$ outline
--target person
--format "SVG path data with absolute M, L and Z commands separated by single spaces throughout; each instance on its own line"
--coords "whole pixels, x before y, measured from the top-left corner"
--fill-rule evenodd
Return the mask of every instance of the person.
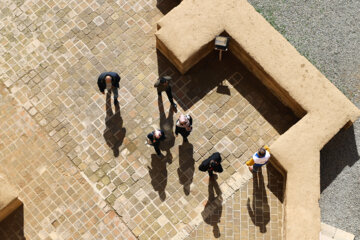
M 188 142 L 188 140 L 187 138 L 190 134 L 192 130 L 192 117 L 189 115 L 184 115 L 182 113 L 176 123 L 175 133 L 177 138 L 179 133 L 182 135 L 183 139 L 184 142 Z
M 163 130 L 155 130 L 153 131 L 147 135 L 148 144 L 153 146 L 158 156 L 160 156 L 162 155 L 160 149 L 159 150 L 160 141 L 162 141 L 166 138 Z
M 168 97 L 169 101 L 170 102 L 172 107 L 175 112 L 177 111 L 177 105 L 174 103 L 172 94 L 172 90 L 170 84 L 170 80 L 173 79 L 169 76 L 161 76 L 154 85 L 155 88 L 156 86 L 158 93 L 158 95 L 161 96 L 162 91 L 165 91 Z
M 108 94 L 111 94 L 112 91 L 114 95 L 114 104 L 117 105 L 118 103 L 118 93 L 119 83 L 121 78 L 120 77 L 117 73 L 113 72 L 104 72 L 103 74 L 102 72 L 98 78 L 98 82 L 97 82 L 99 89 L 102 94 L 105 94 L 105 89 L 106 89 Z
M 246 162 L 246 164 L 249 168 L 250 171 L 254 172 L 258 172 L 261 168 L 262 166 L 267 164 L 271 155 L 270 154 L 270 150 L 268 146 L 266 145 L 262 147 L 255 153 L 254 154 L 250 160 Z
M 223 169 L 221 165 L 221 160 L 222 160 L 219 152 L 215 152 L 207 159 L 203 161 L 199 167 L 199 170 L 205 172 L 207 170 L 210 177 L 214 176 L 213 171 L 221 173 L 222 171 L 223 173 Z

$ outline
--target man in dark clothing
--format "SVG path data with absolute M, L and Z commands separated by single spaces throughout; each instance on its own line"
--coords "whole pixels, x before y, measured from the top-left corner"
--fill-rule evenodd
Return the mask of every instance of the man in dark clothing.
M 169 83 L 172 78 L 169 76 L 161 76 L 154 85 L 155 88 L 156 86 L 158 93 L 158 95 L 161 96 L 162 91 L 165 91 L 172 106 L 174 111 L 176 112 L 177 110 L 177 105 L 174 103 L 170 83 Z
M 114 93 L 114 104 L 117 105 L 118 103 L 118 99 L 117 101 L 118 95 L 118 91 L 120 79 L 120 77 L 117 73 L 113 72 L 103 72 L 98 78 L 98 82 L 97 82 L 99 89 L 102 94 L 105 94 L 105 89 L 107 90 L 108 94 Z
M 188 142 L 188 140 L 187 138 L 190 134 L 192 130 L 192 117 L 189 115 L 184 115 L 182 113 L 176 123 L 175 133 L 177 137 L 179 133 L 182 135 L 183 139 L 184 142 Z
M 215 152 L 207 159 L 203 161 L 199 167 L 199 170 L 205 172 L 207 170 L 210 177 L 214 176 L 213 171 L 221 173 L 222 171 L 223 173 L 223 169 L 221 165 L 221 160 L 222 160 L 219 152 Z
M 160 141 L 162 141 L 166 138 L 163 130 L 155 130 L 153 131 L 147 135 L 148 140 L 148 144 L 152 145 L 154 148 L 158 156 L 160 156 L 162 155 L 160 149 L 159 150 Z

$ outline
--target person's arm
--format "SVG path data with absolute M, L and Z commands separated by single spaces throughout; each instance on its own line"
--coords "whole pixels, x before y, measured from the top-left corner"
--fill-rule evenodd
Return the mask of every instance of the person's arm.
M 180 126 L 179 128 L 176 124 L 175 133 L 177 137 L 179 133 L 180 131 Z
M 115 87 L 119 88 L 119 83 L 121 78 L 120 77 L 116 72 L 115 75 L 115 85 L 116 83 Z
M 222 168 L 221 164 L 220 164 L 216 166 L 217 170 L 216 168 L 216 172 L 220 172 L 219 173 L 223 172 L 223 168 Z
M 98 78 L 98 79 L 97 83 L 100 91 L 101 92 L 104 94 L 104 92 L 105 88 L 103 83 L 104 77 L 104 73 L 102 73 Z
M 198 169 L 203 172 L 207 171 L 208 169 L 208 161 L 209 163 L 208 159 L 206 160 L 204 160 L 200 165 Z
M 153 142 L 153 138 L 154 140 L 153 135 L 152 133 L 149 133 L 147 136 L 148 139 L 150 144 L 154 143 Z
M 160 141 L 167 139 L 166 138 L 165 134 L 163 130 L 161 130 L 161 134 L 162 134 L 159 140 Z

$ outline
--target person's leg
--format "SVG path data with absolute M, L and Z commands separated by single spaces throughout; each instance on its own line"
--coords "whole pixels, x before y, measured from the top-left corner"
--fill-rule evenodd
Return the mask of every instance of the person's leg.
M 114 87 L 113 86 L 112 90 L 114 94 L 114 104 L 118 104 L 118 99 L 117 101 L 118 95 L 118 88 Z
M 187 133 L 179 133 L 181 134 L 183 138 L 183 142 L 188 142 L 188 139 L 187 138 L 189 134 Z
M 156 152 L 159 157 L 161 154 L 161 152 L 159 148 L 159 143 L 154 143 L 153 145 Z
M 258 172 L 261 167 L 262 166 L 260 166 L 256 164 L 255 163 L 252 167 L 252 172 Z
M 212 170 L 208 170 L 208 173 L 211 178 L 213 175 L 214 175 Z
M 173 99 L 171 87 L 170 86 L 166 89 L 166 93 L 168 97 L 169 101 L 174 108 L 178 107 L 177 106 L 174 102 Z

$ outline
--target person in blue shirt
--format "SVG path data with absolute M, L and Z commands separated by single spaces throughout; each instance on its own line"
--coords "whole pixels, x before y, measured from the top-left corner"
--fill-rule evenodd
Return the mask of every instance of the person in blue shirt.
M 117 73 L 113 72 L 103 72 L 105 73 L 101 73 L 99 77 L 97 82 L 99 89 L 102 94 L 105 94 L 105 89 L 106 89 L 108 94 L 114 93 L 114 104 L 117 105 L 118 103 L 118 99 L 117 101 L 118 96 L 118 92 L 119 84 L 121 78 L 120 77 Z

